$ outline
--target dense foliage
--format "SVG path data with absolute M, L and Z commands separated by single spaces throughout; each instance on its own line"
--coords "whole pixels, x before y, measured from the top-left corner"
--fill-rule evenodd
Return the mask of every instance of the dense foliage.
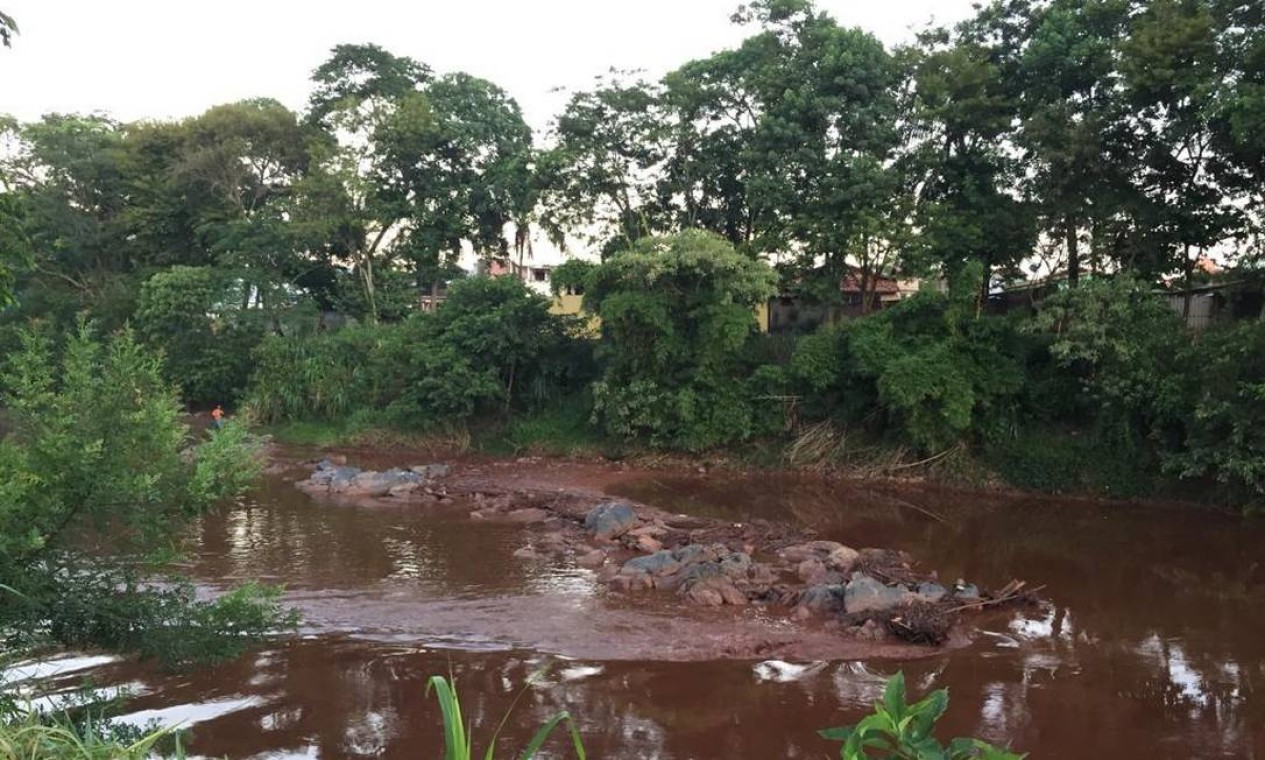
M 255 352 L 256 368 L 247 404 L 256 418 L 265 422 L 313 418 L 337 419 L 355 414 L 392 426 L 433 427 L 463 423 L 478 414 L 526 409 L 557 398 L 582 383 L 589 363 L 584 360 L 585 346 L 570 339 L 574 327 L 567 318 L 549 314 L 550 301 L 529 291 L 520 280 L 509 278 L 477 278 L 454 283 L 445 302 L 434 314 L 420 313 L 399 324 L 344 330 L 311 338 L 268 337 Z
M 260 421 L 326 420 L 430 431 L 496 419 L 515 450 L 542 435 L 694 451 L 816 431 L 819 459 L 858 449 L 964 465 L 962 472 L 1030 487 L 1128 495 L 1174 491 L 1249 506 L 1265 500 L 1260 320 L 1193 333 L 1182 326 L 1193 301 L 1155 295 L 1207 283 L 1259 282 L 1262 247 L 1265 12 L 1245 0 L 1017 0 L 984 4 L 958 25 L 923 30 L 908 46 L 886 47 L 867 31 L 843 26 L 808 0 L 753 0 L 733 14 L 744 40 L 656 79 L 613 72 L 571 97 L 538 143 L 513 99 L 493 83 L 366 45 L 337 45 L 312 73 L 312 97 L 300 113 L 267 98 L 224 104 L 181 122 L 120 123 L 104 115 L 51 114 L 31 123 L 0 116 L 0 351 L 17 351 L 28 328 L 57 341 L 86 317 L 108 334 L 130 325 L 192 407 L 248 401 Z M 532 258 L 533 231 L 588 244 L 592 256 L 554 269 L 554 293 L 586 296 L 580 330 L 510 279 L 462 279 L 479 259 L 508 268 Z M 754 334 L 755 318 L 772 292 L 827 313 L 863 316 L 796 338 Z M 994 314 L 998 289 L 1035 277 L 1032 304 Z M 928 290 L 892 306 L 891 287 L 899 277 L 921 277 Z
M 127 333 L 101 342 L 84 325 L 60 347 L 28 334 L 25 349 L 9 358 L 5 375 L 8 434 L 0 443 L 0 614 L 0 633 L 10 645 L 27 646 L 52 642 L 69 646 L 98 646 L 153 655 L 175 663 L 229 657 L 283 623 L 273 591 L 247 586 L 213 601 L 195 599 L 192 587 L 177 582 L 161 583 L 162 554 L 169 556 L 187 522 L 223 499 L 240 494 L 260 471 L 257 451 L 245 429 L 232 426 L 206 440 L 194 442 L 180 419 L 177 397 L 161 377 L 158 362 Z
M 740 381 L 742 365 L 738 354 L 755 329 L 754 307 L 773 294 L 773 273 L 767 267 L 735 252 L 730 244 L 709 232 L 693 231 L 666 238 L 642 238 L 631 250 L 615 254 L 588 278 L 584 307 L 600 316 L 605 339 L 602 346 L 603 374 L 593 387 L 595 417 L 612 436 L 648 439 L 652 444 L 697 450 L 746 438 L 754 433 L 752 390 Z

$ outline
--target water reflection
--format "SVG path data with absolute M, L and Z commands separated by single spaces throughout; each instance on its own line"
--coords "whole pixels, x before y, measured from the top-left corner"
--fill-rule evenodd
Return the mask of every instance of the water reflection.
M 569 565 L 512 559 L 520 538 L 516 526 L 471 523 L 461 511 L 316 505 L 282 481 L 272 481 L 256 499 L 203 522 L 196 537 L 200 557 L 193 573 L 209 585 L 257 577 L 287 583 L 289 599 L 308 612 L 311 636 L 218 668 L 177 677 L 116 660 L 69 660 L 51 674 L 50 689 L 67 691 L 88 671 L 99 687 L 128 685 L 137 695 L 131 716 L 195 722 L 194 751 L 213 757 L 413 758 L 437 755 L 441 740 L 437 705 L 423 695 L 428 675 L 454 673 L 471 719 L 488 733 L 531 680 L 506 728 L 506 747 L 521 747 L 540 723 L 563 708 L 576 715 L 592 756 L 608 758 L 757 758 L 834 756 L 816 729 L 855 720 L 879 697 L 887 676 L 902 668 L 914 693 L 947 686 L 953 699 L 942 724 L 945 736 L 978 735 L 1047 757 L 1265 758 L 1265 701 L 1257 688 L 1265 674 L 1265 596 L 1258 556 L 1265 525 L 1222 516 L 1059 501 L 854 487 L 766 477 L 726 482 L 697 478 L 628 482 L 616 491 L 672 509 L 734 520 L 795 519 L 847 544 L 903 547 L 947 579 L 963 577 L 994 587 L 1018 576 L 1044 588 L 1048 603 L 1015 615 L 980 614 L 971 647 L 928 660 L 898 664 L 766 661 L 681 663 L 612 661 L 604 641 L 612 634 L 639 642 L 647 653 L 666 652 L 695 635 L 687 614 L 668 616 L 633 599 L 604 594 L 589 572 Z

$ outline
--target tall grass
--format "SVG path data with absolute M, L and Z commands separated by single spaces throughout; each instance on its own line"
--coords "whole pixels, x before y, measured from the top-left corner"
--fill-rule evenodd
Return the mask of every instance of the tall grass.
M 180 759 L 185 756 L 179 742 L 179 735 L 171 729 L 162 729 L 149 732 L 135 739 L 121 739 L 108 730 L 90 724 L 73 724 L 66 720 L 53 719 L 32 710 L 23 716 L 11 715 L 0 723 L 0 758 L 7 760 L 140 760 L 158 755 Z M 175 742 L 175 749 L 166 753 L 159 747 L 169 739 Z
M 433 690 L 440 704 L 444 731 L 445 747 L 444 760 L 471 760 L 480 756 L 474 751 L 473 736 L 473 726 L 463 718 L 462 708 L 457 694 L 455 681 L 442 676 L 432 676 L 429 680 L 427 689 L 428 693 Z M 565 723 L 570 736 L 576 757 L 580 760 L 586 760 L 586 754 L 577 728 L 569 713 L 562 710 L 538 729 L 519 756 L 520 760 L 532 760 L 548 738 L 558 726 Z M 489 740 L 485 751 L 482 755 L 483 760 L 494 760 L 497 741 L 523 691 L 502 718 Z

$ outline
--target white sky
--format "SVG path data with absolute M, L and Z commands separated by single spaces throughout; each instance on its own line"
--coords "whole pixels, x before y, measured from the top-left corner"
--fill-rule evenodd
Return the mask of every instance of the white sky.
M 645 69 L 651 78 L 739 41 L 752 30 L 733 26 L 728 19 L 740 0 L 346 0 L 337 3 L 319 0 L 0 0 L 0 9 L 13 16 L 22 30 L 11 50 L 0 49 L 0 111 L 28 121 L 48 112 L 106 112 L 124 121 L 192 116 L 215 104 L 267 95 L 299 111 L 307 100 L 309 75 L 336 43 L 374 42 L 397 54 L 417 58 L 440 72 L 462 70 L 497 83 L 518 100 L 533 128 L 544 129 L 567 97 L 550 91 L 556 87 L 583 88 L 609 67 Z M 906 41 L 929 20 L 952 23 L 969 15 L 971 0 L 818 0 L 818 5 L 844 24 L 868 29 L 889 45 Z

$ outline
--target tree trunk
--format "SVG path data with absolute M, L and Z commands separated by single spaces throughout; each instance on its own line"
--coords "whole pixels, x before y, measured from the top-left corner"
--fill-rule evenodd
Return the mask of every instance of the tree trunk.
M 1192 302 L 1192 291 L 1191 293 L 1193 275 L 1195 264 L 1190 257 L 1190 243 L 1184 245 L 1184 281 L 1185 291 L 1183 301 L 1183 320 L 1188 328 L 1190 325 L 1189 321 Z
M 362 280 L 364 285 L 368 310 L 368 318 L 369 324 L 377 326 L 378 322 L 378 313 L 376 305 L 376 296 L 372 263 L 372 258 L 369 254 L 363 257 L 360 269 Z
M 1078 286 L 1080 274 L 1080 263 L 1077 233 L 1077 226 L 1069 219 L 1066 225 L 1066 242 L 1068 254 L 1067 276 L 1069 286 L 1073 288 Z

